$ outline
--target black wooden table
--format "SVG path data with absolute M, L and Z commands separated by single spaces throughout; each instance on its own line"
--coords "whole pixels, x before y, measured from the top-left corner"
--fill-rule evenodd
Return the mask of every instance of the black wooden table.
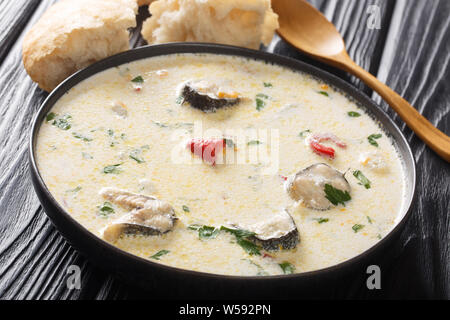
M 0 0 L 0 299 L 105 299 L 152 298 L 152 294 L 124 284 L 112 275 L 95 267 L 68 244 L 46 217 L 33 190 L 28 171 L 27 150 L 31 119 L 47 95 L 28 78 L 21 61 L 21 45 L 25 33 L 55 0 Z M 326 14 L 338 28 L 344 37 L 351 56 L 362 66 L 397 91 L 446 134 L 450 133 L 450 0 L 312 0 L 313 4 Z M 382 271 L 382 290 L 376 294 L 376 298 L 450 298 L 450 165 L 439 158 L 414 135 L 377 95 L 359 81 L 347 74 L 310 60 L 276 37 L 267 50 L 306 61 L 334 73 L 363 90 L 385 109 L 403 131 L 411 146 L 418 165 L 418 193 L 413 214 L 395 250 L 395 256 Z M 355 282 L 339 288 L 330 288 L 328 298 L 368 298 L 375 296 L 365 288 L 365 283 Z M 66 286 L 67 268 L 71 265 L 78 265 L 81 269 L 82 281 L 80 290 L 70 289 Z M 134 46 L 143 45 L 137 27 L 131 40 Z M 146 16 L 146 8 L 141 8 L 139 21 Z

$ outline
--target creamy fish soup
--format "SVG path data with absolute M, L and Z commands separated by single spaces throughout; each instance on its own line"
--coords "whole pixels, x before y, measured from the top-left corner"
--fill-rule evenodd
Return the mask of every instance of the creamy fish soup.
M 47 115 L 39 133 L 37 145 L 37 163 L 45 183 L 59 204 L 88 230 L 121 249 L 152 261 L 181 268 L 211 273 L 248 276 L 298 273 L 329 267 L 358 255 L 378 242 L 395 226 L 403 207 L 405 184 L 402 163 L 392 142 L 373 119 L 342 94 L 310 76 L 262 62 L 227 56 L 183 54 L 145 59 L 101 72 L 77 85 L 61 98 Z

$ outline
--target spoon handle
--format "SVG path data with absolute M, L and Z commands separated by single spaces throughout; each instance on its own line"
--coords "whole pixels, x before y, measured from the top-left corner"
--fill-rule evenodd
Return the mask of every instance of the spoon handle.
M 450 162 L 450 137 L 448 136 L 438 129 L 424 117 L 412 106 L 398 94 L 350 59 L 348 59 L 341 67 L 361 79 L 370 87 L 378 93 L 403 120 L 411 130 L 415 132 L 419 138 L 423 141 L 442 158 L 449 162 Z

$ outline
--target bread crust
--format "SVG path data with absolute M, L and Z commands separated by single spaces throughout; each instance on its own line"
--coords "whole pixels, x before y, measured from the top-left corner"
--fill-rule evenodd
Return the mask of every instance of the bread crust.
M 125 50 L 129 49 L 129 34 L 127 29 L 136 26 L 137 0 L 60 0 L 46 11 L 37 23 L 26 34 L 23 44 L 23 65 L 30 76 L 44 91 L 51 91 L 62 81 L 75 72 L 99 60 Z
M 190 41 L 221 43 L 240 46 L 254 49 L 258 49 L 261 43 L 269 44 L 278 25 L 278 17 L 273 11 L 270 4 L 270 0 L 156 0 L 148 7 L 152 16 L 143 23 L 142 35 L 149 44 Z
M 138 6 L 150 5 L 154 0 L 138 0 Z

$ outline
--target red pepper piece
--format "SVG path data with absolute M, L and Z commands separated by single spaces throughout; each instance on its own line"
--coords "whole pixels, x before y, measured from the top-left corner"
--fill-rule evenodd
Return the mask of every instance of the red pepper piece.
M 310 145 L 314 152 L 318 153 L 320 155 L 324 155 L 334 159 L 335 155 L 335 150 L 332 148 L 324 146 L 314 140 L 310 142 Z
M 204 161 L 215 166 L 216 162 L 216 155 L 220 152 L 225 150 L 226 144 L 225 139 L 192 139 L 188 142 L 187 146 L 191 151 L 194 154 L 200 157 Z

